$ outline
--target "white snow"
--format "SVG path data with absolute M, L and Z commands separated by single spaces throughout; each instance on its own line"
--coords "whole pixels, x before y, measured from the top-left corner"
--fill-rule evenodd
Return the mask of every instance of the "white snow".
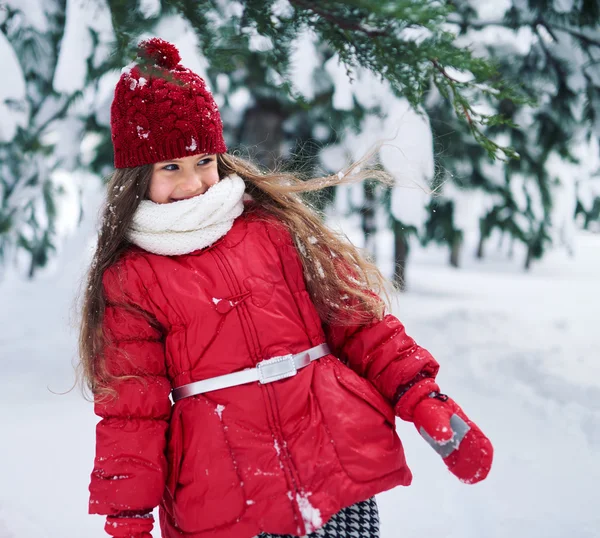
M 271 7 L 271 11 L 274 16 L 280 19 L 288 18 L 292 17 L 294 12 L 294 8 L 293 8 L 288 0 L 276 0 Z
M 114 38 L 110 12 L 105 0 L 96 0 L 91 3 L 81 0 L 67 0 L 66 24 L 64 36 L 61 42 L 60 53 L 54 77 L 53 86 L 56 91 L 68 93 L 83 89 L 86 81 L 87 71 L 86 62 L 92 51 L 93 45 L 90 30 L 97 32 L 100 42 L 99 50 L 93 62 L 96 66 L 111 53 L 111 42 Z
M 597 271 L 600 266 L 600 236 L 580 233 L 577 237 L 577 258 L 573 260 L 554 253 L 530 275 L 518 272 L 507 262 L 471 266 L 456 272 L 438 264 L 434 251 L 419 254 L 407 269 L 411 292 L 400 298 L 397 313 L 409 326 L 409 332 L 438 357 L 442 364 L 440 384 L 490 436 L 495 446 L 495 462 L 488 480 L 471 488 L 461 485 L 446 470 L 435 453 L 426 451 L 410 424 L 397 424 L 416 480 L 409 489 L 391 491 L 379 496 L 384 538 L 391 538 L 400 524 L 407 535 L 479 536 L 496 537 L 596 537 L 600 517 L 593 507 L 595 484 L 600 477 L 600 462 L 596 456 L 600 443 L 600 366 L 597 360 L 600 338 L 595 330 L 594 304 L 600 299 Z
M 321 278 L 325 279 L 326 276 L 325 273 L 321 264 L 318 260 L 314 260 L 314 262 L 317 268 L 318 273 L 320 277 Z
M 140 12 L 146 18 L 151 18 L 156 16 L 160 13 L 161 9 L 161 5 L 160 0 L 138 0 L 138 8 Z
M 58 237 L 63 237 L 71 235 L 75 232 L 79 223 L 80 212 L 79 205 L 80 201 L 79 186 L 79 180 L 63 170 L 57 170 L 52 174 L 51 179 L 56 190 L 62 193 L 61 195 L 56 197 L 57 212 L 58 216 L 56 223 L 56 229 Z M 81 174 L 84 181 L 95 181 L 96 178 Z
M 344 174 L 343 168 L 347 166 L 348 162 L 348 157 L 347 152 L 341 144 L 333 144 L 326 147 L 320 152 L 319 156 L 321 161 L 326 168 L 334 171 L 339 169 L 338 175 L 339 179 L 343 178 Z
M 305 30 L 301 33 L 291 46 L 290 63 L 290 71 L 293 88 L 306 99 L 311 100 L 314 98 L 315 90 L 314 70 L 320 65 L 320 60 L 315 49 L 317 40 L 316 34 L 312 31 Z
M 253 99 L 250 93 L 246 87 L 242 87 L 237 90 L 233 92 L 229 95 L 228 102 L 229 107 L 231 108 L 233 113 L 239 114 L 245 111 L 245 109 L 249 107 L 253 101 Z
M 230 87 L 231 83 L 229 76 L 225 74 L 221 73 L 216 76 L 216 84 L 217 86 L 216 91 L 223 94 L 228 92 Z
M 45 32 L 48 26 L 47 19 L 47 10 L 52 12 L 52 8 L 48 9 L 43 0 L 4 0 L 0 6 L 5 5 L 15 10 L 21 10 L 27 22 L 27 25 L 31 25 L 37 31 L 41 33 Z
M 479 220 L 483 215 L 486 208 L 487 197 L 479 189 L 461 189 L 455 184 L 449 181 L 443 185 L 443 190 L 444 198 L 448 198 L 452 200 L 454 204 L 454 213 L 453 219 L 455 227 L 459 230 L 472 231 L 478 232 Z
M 346 67 L 340 62 L 339 58 L 336 53 L 325 64 L 325 70 L 335 82 L 333 100 L 333 107 L 338 110 L 351 110 L 353 107 L 353 96 L 351 87 L 351 83 L 347 75 Z
M 249 39 L 249 50 L 254 51 L 262 52 L 274 49 L 272 40 L 268 37 L 257 33 L 257 31 L 253 28 L 250 34 Z
M 572 0 L 554 0 L 553 6 L 556 11 L 566 13 L 572 10 L 573 8 L 574 1 Z
M 184 148 L 188 151 L 195 151 L 197 148 L 198 147 L 196 139 L 193 137 L 192 137 L 189 145 Z
M 15 134 L 18 126 L 25 127 L 28 115 L 27 111 L 28 107 L 25 98 L 25 82 L 22 70 L 15 52 L 10 43 L 2 31 L 0 33 L 0 69 L 2 73 L 3 81 L 0 85 L 0 117 L 2 121 L 0 124 L 0 142 L 7 142 L 11 140 Z M 16 106 L 10 106 L 6 103 L 14 101 Z
M 484 19 L 501 20 L 505 14 L 506 10 L 510 8 L 512 4 L 511 0 L 496 0 L 492 2 L 469 2 L 469 7 L 475 9 L 480 19 Z
M 223 404 L 218 404 L 216 407 L 215 412 L 219 417 L 220 420 L 222 420 L 222 416 L 224 409 L 225 411 L 225 406 L 221 405 Z
M 137 132 L 139 138 L 147 139 L 149 135 L 149 131 L 145 130 L 143 127 L 138 125 L 136 128 Z M 186 147 L 186 149 L 190 149 L 188 148 Z
M 308 499 L 312 494 L 310 493 L 296 493 L 296 499 L 305 525 L 305 529 L 307 534 L 311 533 L 323 525 L 320 511 L 313 506 Z
M 330 130 L 328 126 L 323 123 L 315 123 L 313 127 L 312 132 L 313 136 L 318 140 L 324 140 L 328 138 Z
M 120 76 L 120 72 L 114 71 L 107 73 L 101 77 L 98 83 L 98 87 L 96 91 L 90 88 L 87 89 L 82 100 L 82 106 L 86 106 L 96 111 L 96 118 L 101 125 L 110 126 L 110 106 L 113 99 L 115 87 Z M 126 69 L 130 70 L 133 64 Z

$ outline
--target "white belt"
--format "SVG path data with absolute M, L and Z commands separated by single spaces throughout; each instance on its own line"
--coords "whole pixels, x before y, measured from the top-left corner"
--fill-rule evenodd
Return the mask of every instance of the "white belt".
M 173 402 L 186 397 L 258 381 L 263 384 L 269 383 L 296 375 L 298 369 L 308 366 L 313 361 L 330 354 L 329 346 L 324 343 L 299 353 L 275 357 L 257 363 L 256 367 L 183 385 L 172 390 Z

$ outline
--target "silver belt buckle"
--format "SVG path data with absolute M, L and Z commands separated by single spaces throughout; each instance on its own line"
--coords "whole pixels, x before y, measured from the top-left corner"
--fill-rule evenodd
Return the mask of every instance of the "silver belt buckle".
M 259 383 L 264 384 L 269 383 L 296 375 L 297 369 L 292 354 L 286 354 L 288 355 L 274 357 L 270 359 L 261 361 L 257 365 L 259 376 Z

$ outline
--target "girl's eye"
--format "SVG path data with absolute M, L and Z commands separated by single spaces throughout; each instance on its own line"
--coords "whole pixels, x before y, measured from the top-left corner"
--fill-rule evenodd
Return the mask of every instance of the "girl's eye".
M 171 171 L 174 171 L 178 169 L 178 165 L 174 164 L 169 164 L 165 166 L 164 165 L 163 170 Z
M 203 166 L 211 162 L 212 162 L 212 158 L 204 158 L 198 162 L 198 165 Z

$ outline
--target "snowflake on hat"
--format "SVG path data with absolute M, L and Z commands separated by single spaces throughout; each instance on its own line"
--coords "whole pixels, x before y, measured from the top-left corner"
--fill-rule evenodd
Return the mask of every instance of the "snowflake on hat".
M 135 63 L 124 69 L 115 89 L 115 93 L 111 109 L 111 133 L 114 150 L 116 168 L 133 167 L 203 153 L 223 153 L 227 150 L 223 137 L 223 129 L 219 111 L 212 95 L 203 79 L 192 71 L 182 66 L 179 50 L 172 44 L 157 37 L 141 42 L 138 47 L 138 58 Z

